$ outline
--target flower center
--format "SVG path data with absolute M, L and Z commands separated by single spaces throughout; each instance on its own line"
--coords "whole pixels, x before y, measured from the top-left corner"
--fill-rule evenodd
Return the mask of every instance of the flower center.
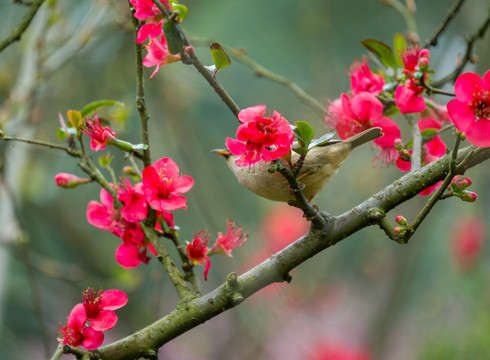
M 82 293 L 82 297 L 83 303 L 86 313 L 88 319 L 92 319 L 96 317 L 99 313 L 101 309 L 101 304 L 102 296 L 100 289 L 97 293 L 91 288 L 89 288 Z
M 470 108 L 475 114 L 478 119 L 483 119 L 490 120 L 490 91 L 483 92 L 485 91 L 481 91 L 474 94 L 474 100 L 470 104 Z

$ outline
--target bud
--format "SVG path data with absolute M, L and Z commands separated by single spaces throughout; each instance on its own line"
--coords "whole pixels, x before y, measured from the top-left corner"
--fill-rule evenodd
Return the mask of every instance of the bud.
M 466 189 L 468 187 L 472 184 L 472 180 L 469 178 L 463 178 L 465 179 L 458 180 L 456 183 L 457 186 L 462 190 Z
M 473 192 L 464 191 L 460 196 L 461 200 L 467 202 L 475 202 L 477 197 L 477 194 Z
M 90 179 L 77 177 L 76 175 L 65 173 L 60 173 L 55 176 L 55 181 L 57 186 L 64 188 L 73 188 L 81 184 L 85 184 L 90 182 L 91 180 Z
M 420 71 L 425 73 L 426 72 L 429 70 L 430 60 L 430 51 L 427 49 L 425 48 L 421 50 L 419 54 L 418 65 Z
M 398 138 L 399 139 L 395 139 L 394 143 L 394 147 L 399 153 L 403 148 L 403 144 L 402 140 Z
M 407 219 L 402 216 L 403 215 L 400 215 L 396 216 L 395 220 L 398 224 L 406 226 L 407 225 L 408 225 L 407 221 L 405 220 Z
M 399 152 L 400 156 L 402 160 L 407 161 L 411 161 L 411 156 L 409 151 L 405 149 L 404 149 L 400 151 Z

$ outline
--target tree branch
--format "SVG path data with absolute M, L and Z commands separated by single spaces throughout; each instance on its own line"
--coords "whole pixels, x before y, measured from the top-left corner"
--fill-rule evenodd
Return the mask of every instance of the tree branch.
M 270 284 L 290 279 L 289 272 L 300 264 L 327 248 L 338 243 L 362 228 L 379 223 L 372 217 L 373 209 L 380 209 L 385 213 L 418 194 L 422 190 L 447 176 L 452 156 L 446 155 L 440 159 L 404 176 L 344 214 L 330 218 L 328 231 L 312 226 L 309 233 L 239 277 L 230 274 L 226 283 L 206 295 L 180 304 L 169 314 L 143 329 L 114 343 L 100 348 L 95 352 L 89 352 L 92 359 L 130 360 L 143 356 L 151 349 L 157 349 L 178 336 L 242 302 L 246 298 Z M 465 169 L 456 168 L 456 173 L 460 173 L 490 158 L 490 148 L 477 148 L 469 147 L 458 152 L 458 161 L 466 161 Z
M 433 34 L 426 40 L 422 46 L 423 49 L 429 46 L 436 46 L 438 43 L 438 38 L 443 32 L 454 17 L 460 9 L 463 4 L 466 0 L 458 0 L 448 11 L 443 21 Z

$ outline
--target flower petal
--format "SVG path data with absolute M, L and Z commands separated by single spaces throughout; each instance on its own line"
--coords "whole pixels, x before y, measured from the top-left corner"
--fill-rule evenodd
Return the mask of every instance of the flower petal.
M 79 303 L 72 309 L 68 317 L 67 323 L 67 327 L 68 327 L 72 329 L 76 332 L 83 328 L 85 324 L 87 318 L 86 311 L 83 304 Z
M 233 155 L 238 156 L 242 155 L 245 151 L 246 146 L 245 145 L 245 144 L 235 139 L 230 138 L 226 138 L 226 145 L 229 150 Z
M 133 268 L 138 266 L 142 262 L 139 258 L 139 248 L 137 245 L 125 243 L 122 243 L 116 250 L 115 254 L 116 260 L 118 264 L 125 268 Z
M 476 146 L 483 147 L 490 147 L 490 120 L 485 119 L 481 118 L 472 126 L 468 127 L 465 133 L 466 137 L 470 143 Z
M 84 338 L 82 345 L 85 349 L 90 350 L 94 350 L 98 348 L 102 343 L 104 339 L 104 335 L 102 331 L 97 331 L 92 328 L 91 326 L 84 328 L 82 331 Z
M 192 188 L 194 184 L 194 180 L 189 176 L 181 176 L 175 180 L 173 187 L 173 192 L 177 194 L 179 194 L 184 193 L 188 191 Z
M 99 311 L 97 317 L 91 320 L 91 326 L 94 330 L 101 331 L 105 331 L 113 328 L 116 324 L 118 320 L 118 317 L 113 311 L 104 309 Z
M 469 102 L 473 100 L 473 94 L 474 94 L 482 90 L 483 82 L 481 77 L 474 73 L 468 72 L 460 75 L 457 79 L 454 87 L 456 98 L 461 101 L 465 102 Z
M 120 308 L 127 304 L 128 300 L 127 296 L 123 291 L 119 290 L 107 290 L 103 292 L 102 296 L 101 305 L 104 309 L 111 310 L 115 310 Z
M 447 105 L 448 112 L 450 117 L 459 131 L 464 132 L 475 122 L 476 116 L 467 103 L 460 101 L 456 99 L 452 99 Z
M 266 110 L 266 105 L 257 105 L 241 110 L 238 115 L 238 120 L 239 118 L 240 122 L 245 123 L 256 120 L 257 117 L 261 117 L 265 114 Z

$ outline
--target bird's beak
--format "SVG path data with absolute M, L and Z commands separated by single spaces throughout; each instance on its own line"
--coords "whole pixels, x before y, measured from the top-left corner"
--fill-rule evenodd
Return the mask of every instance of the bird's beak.
M 225 149 L 212 149 L 210 152 L 220 155 L 221 155 L 226 158 L 227 158 L 232 155 L 229 150 Z

